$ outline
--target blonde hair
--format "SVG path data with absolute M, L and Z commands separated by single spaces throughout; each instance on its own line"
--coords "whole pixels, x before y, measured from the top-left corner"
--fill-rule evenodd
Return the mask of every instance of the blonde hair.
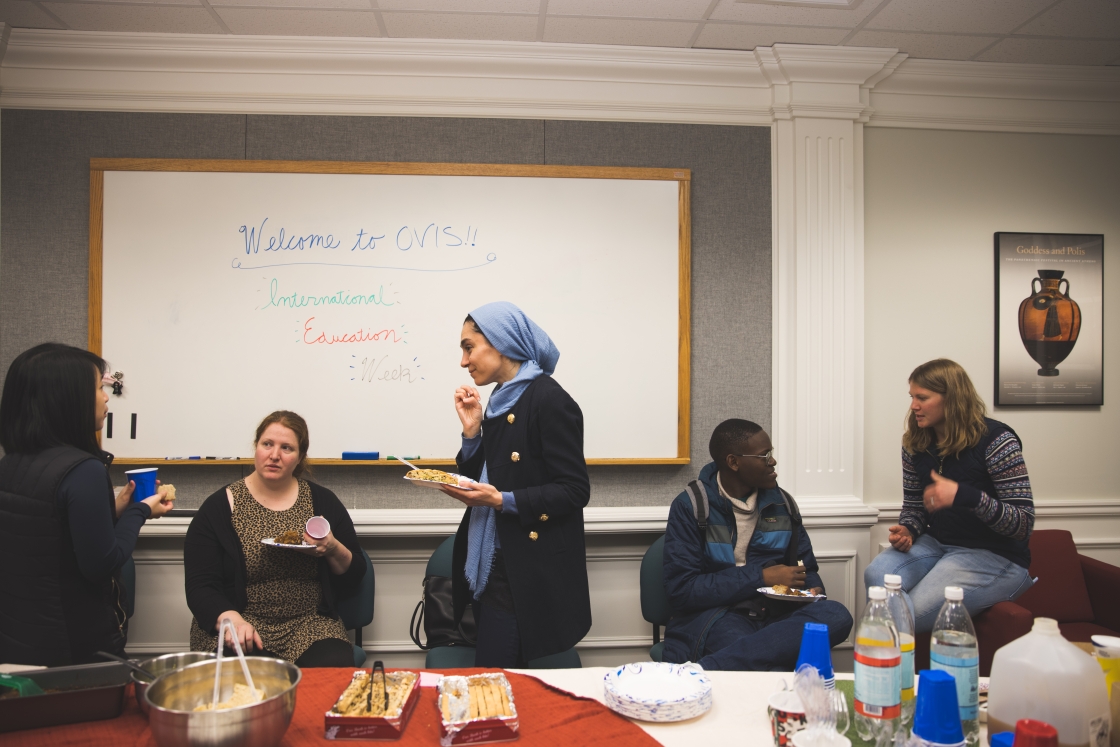
M 978 444 L 988 429 L 985 420 L 986 406 L 963 367 L 950 359 L 935 359 L 919 366 L 909 375 L 909 382 L 942 396 L 946 439 L 937 445 L 941 457 L 955 455 Z M 926 451 L 936 439 L 933 427 L 918 427 L 914 411 L 908 410 L 905 422 L 906 426 L 902 441 L 904 449 L 910 454 Z

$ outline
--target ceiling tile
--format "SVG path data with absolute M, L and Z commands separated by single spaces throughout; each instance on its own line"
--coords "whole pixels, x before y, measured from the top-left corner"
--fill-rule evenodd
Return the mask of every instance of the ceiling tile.
M 867 29 L 906 30 L 921 32 L 1009 33 L 1055 0 L 891 0 L 884 8 L 867 23 Z
M 838 44 L 850 31 L 843 29 L 821 29 L 798 26 L 755 26 L 735 24 L 720 24 L 706 23 L 693 47 L 699 48 L 738 49 L 749 50 L 761 46 L 771 46 L 776 43 L 821 44 Z
M 390 36 L 400 38 L 459 39 L 502 41 L 535 41 L 538 20 L 537 16 L 516 16 L 389 12 L 383 10 L 383 16 Z
M 739 3 L 732 0 L 722 0 L 711 16 L 711 20 L 723 20 L 784 25 L 808 25 L 853 28 L 861 22 L 882 3 L 882 0 L 864 0 L 852 8 L 843 10 L 799 7 L 766 3 Z
M 589 16 L 618 16 L 632 18 L 656 18 L 694 20 L 701 20 L 710 3 L 709 0 L 549 0 L 547 11 L 548 15 Z
M 1120 38 L 1120 3 L 1115 0 L 1067 0 L 1016 31 L 1020 34 L 1083 37 L 1105 37 Z
M 203 7 L 124 5 L 103 5 L 91 3 L 42 3 L 53 13 L 63 20 L 71 29 L 89 31 L 142 32 L 171 33 L 225 33 L 220 26 Z
M 348 9 L 370 11 L 368 0 L 209 0 L 210 4 L 217 9 L 224 6 L 254 6 L 262 12 L 267 12 L 273 8 L 341 9 Z
M 1001 41 L 976 59 L 984 61 L 1041 64 L 1094 65 L 1105 65 L 1120 58 L 1120 41 L 1052 40 L 1024 38 L 1009 38 Z
M 999 36 L 968 36 L 941 34 L 921 34 L 887 31 L 859 31 L 847 42 L 846 46 L 856 46 L 890 48 L 896 48 L 914 58 L 934 59 L 967 60 L 997 39 Z
M 419 10 L 442 11 L 466 13 L 477 12 L 500 13 L 519 13 L 538 14 L 540 8 L 541 0 L 377 0 L 377 6 L 383 10 Z
M 45 28 L 54 29 L 63 28 L 56 21 L 31 2 L 25 2 L 21 0 L 0 0 L 0 21 L 16 28 Z
M 545 26 L 544 41 L 551 42 L 639 46 L 686 47 L 696 27 L 695 22 L 685 22 L 638 20 L 593 19 L 549 16 Z
M 359 12 L 339 10 L 283 9 L 261 9 L 224 7 L 216 10 L 234 34 L 253 35 L 344 37 L 376 37 L 380 35 L 373 12 Z

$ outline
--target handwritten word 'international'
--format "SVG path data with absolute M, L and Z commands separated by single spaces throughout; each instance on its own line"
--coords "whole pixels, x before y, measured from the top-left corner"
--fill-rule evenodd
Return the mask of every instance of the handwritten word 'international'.
M 310 306 L 354 306 L 363 305 L 393 307 L 395 303 L 387 300 L 384 286 L 379 286 L 376 293 L 352 293 L 348 290 L 341 290 L 330 294 L 310 295 L 304 295 L 294 292 L 280 294 L 279 289 L 279 283 L 277 278 L 272 278 L 270 285 L 270 294 L 269 301 L 259 308 L 262 310 L 273 307 L 280 308 L 300 308 Z

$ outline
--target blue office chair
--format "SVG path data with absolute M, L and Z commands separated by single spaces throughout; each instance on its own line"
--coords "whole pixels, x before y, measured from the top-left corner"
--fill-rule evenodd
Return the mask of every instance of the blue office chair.
M 663 569 L 664 535 L 661 535 L 645 553 L 640 568 L 640 600 L 643 618 L 653 626 L 653 644 L 649 652 L 651 661 L 661 662 L 664 643 L 661 639 L 661 627 L 667 624 L 673 614 L 668 596 L 665 590 Z
M 337 610 L 345 628 L 355 630 L 354 661 L 356 667 L 362 667 L 367 657 L 362 645 L 362 629 L 371 623 L 374 617 L 375 575 L 371 560 L 363 548 L 359 550 L 366 565 L 366 572 L 363 576 L 359 585 L 348 594 L 336 600 Z
M 475 666 L 475 648 L 470 646 L 439 646 L 427 651 L 425 667 L 431 669 L 469 668 Z M 452 557 L 455 536 L 450 536 L 443 541 L 430 558 L 426 567 L 425 576 L 437 576 L 452 577 Z M 563 652 L 529 661 L 526 666 L 530 669 L 556 669 L 581 668 L 582 664 L 578 652 L 573 648 Z

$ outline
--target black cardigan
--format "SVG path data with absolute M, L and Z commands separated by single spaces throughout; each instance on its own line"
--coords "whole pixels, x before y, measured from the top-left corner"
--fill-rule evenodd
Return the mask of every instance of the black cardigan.
M 245 560 L 241 545 L 232 523 L 232 515 L 225 486 L 207 498 L 189 526 L 184 543 L 185 586 L 188 606 L 203 631 L 216 635 L 217 616 L 228 610 L 245 611 L 247 605 Z M 359 583 L 366 570 L 351 517 L 346 509 L 332 491 L 310 482 L 313 512 L 327 519 L 335 538 L 349 549 L 354 558 L 347 571 L 339 575 L 332 574 L 325 559 L 318 560 L 322 593 L 317 612 L 337 619 L 335 600 L 339 593 L 353 588 Z
M 589 503 L 590 487 L 583 450 L 583 415 L 578 405 L 550 376 L 543 375 L 534 380 L 509 412 L 482 423 L 482 443 L 469 460 L 464 460 L 461 451 L 456 460 L 459 473 L 477 480 L 486 461 L 489 483 L 502 491 L 513 492 L 519 514 L 497 513 L 497 527 L 513 598 L 524 658 L 533 659 L 565 651 L 577 644 L 590 629 L 591 619 L 582 509 Z M 468 508 L 458 530 L 453 552 L 453 591 L 456 618 L 460 620 L 472 598 L 464 573 L 470 512 Z

